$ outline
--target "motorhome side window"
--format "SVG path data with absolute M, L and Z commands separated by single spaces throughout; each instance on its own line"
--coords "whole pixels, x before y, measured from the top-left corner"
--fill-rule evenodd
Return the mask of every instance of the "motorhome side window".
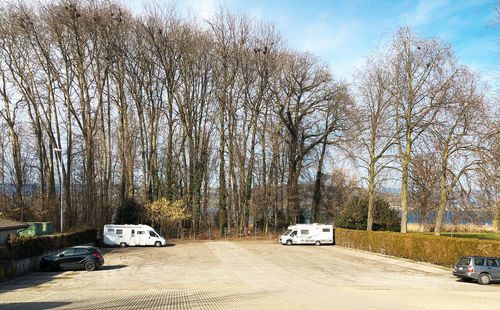
M 123 230 L 121 229 L 117 229 L 116 232 L 116 234 L 123 234 Z
M 140 235 L 145 234 L 145 232 L 143 231 L 137 231 L 137 234 Z
M 152 237 L 156 237 L 158 236 L 154 233 L 156 232 L 150 231 L 149 231 L 150 236 Z
M 301 235 L 308 235 L 309 234 L 309 230 L 301 230 Z
M 114 233 L 114 229 L 112 228 L 110 228 L 109 227 L 108 232 L 113 233 Z
M 323 228 L 323 232 L 330 232 L 330 228 Z

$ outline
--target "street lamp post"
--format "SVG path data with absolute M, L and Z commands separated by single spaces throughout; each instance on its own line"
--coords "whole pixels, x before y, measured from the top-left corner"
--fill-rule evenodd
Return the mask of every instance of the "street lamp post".
M 60 231 L 63 232 L 63 184 L 62 165 L 62 151 L 64 151 L 60 148 L 53 148 L 54 152 L 59 152 L 60 154 L 60 162 L 58 170 L 59 170 L 60 180 Z

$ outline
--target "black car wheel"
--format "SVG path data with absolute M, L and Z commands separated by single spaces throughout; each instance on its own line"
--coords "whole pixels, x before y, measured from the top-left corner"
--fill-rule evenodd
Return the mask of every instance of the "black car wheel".
M 92 261 L 87 261 L 84 266 L 84 268 L 88 271 L 92 271 L 96 269 L 96 264 Z
M 320 246 L 321 244 L 321 242 L 320 241 L 316 241 L 315 244 L 316 246 Z
M 491 279 L 490 275 L 486 273 L 483 273 L 479 275 L 478 279 L 478 283 L 483 285 L 487 285 L 490 284 L 491 280 Z
M 160 241 L 156 241 L 155 244 L 156 247 L 161 247 L 161 245 L 162 245 Z
M 290 246 L 292 245 L 292 240 L 287 240 L 286 243 L 289 247 Z
M 120 242 L 120 247 L 122 247 L 122 248 L 127 246 L 128 245 L 124 242 L 122 242 L 121 244 Z

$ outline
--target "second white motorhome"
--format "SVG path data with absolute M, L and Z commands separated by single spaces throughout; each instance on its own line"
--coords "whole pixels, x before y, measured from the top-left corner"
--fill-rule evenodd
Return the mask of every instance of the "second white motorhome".
M 104 226 L 103 237 L 103 241 L 105 245 L 126 247 L 127 246 L 146 246 L 150 245 L 159 246 L 166 246 L 166 240 L 161 236 L 151 227 L 147 225 L 137 225 L 125 224 L 121 225 L 109 224 Z
M 313 244 L 317 245 L 328 244 L 334 244 L 333 229 L 333 225 L 329 225 L 321 224 L 313 223 L 315 224 L 299 224 L 293 225 L 288 227 L 288 229 L 284 234 L 280 236 L 279 241 L 282 244 L 290 245 L 295 244 Z

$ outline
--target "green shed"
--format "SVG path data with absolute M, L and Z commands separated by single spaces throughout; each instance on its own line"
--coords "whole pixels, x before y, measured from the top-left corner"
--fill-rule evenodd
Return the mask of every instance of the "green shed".
M 51 222 L 28 222 L 29 226 L 26 230 L 23 230 L 19 232 L 20 235 L 25 236 L 49 235 L 53 233 L 53 226 Z

